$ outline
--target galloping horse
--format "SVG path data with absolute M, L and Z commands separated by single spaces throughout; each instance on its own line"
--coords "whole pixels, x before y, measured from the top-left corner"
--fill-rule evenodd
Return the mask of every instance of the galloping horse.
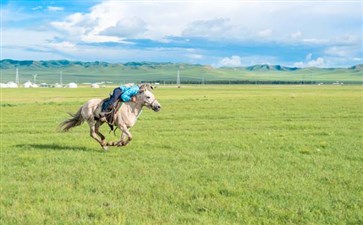
M 103 101 L 102 99 L 92 99 L 85 103 L 74 115 L 69 113 L 73 117 L 62 122 L 59 126 L 62 132 L 66 132 L 73 127 L 81 125 L 86 120 L 90 128 L 90 136 L 98 142 L 104 150 L 107 150 L 108 146 L 118 146 L 118 147 L 127 145 L 132 139 L 132 135 L 128 129 L 134 126 L 144 106 L 157 112 L 161 109 L 161 106 L 151 91 L 153 88 L 148 84 L 141 84 L 139 92 L 136 96 L 136 102 L 124 102 L 119 110 L 115 113 L 113 125 L 117 126 L 122 132 L 120 140 L 115 142 L 106 142 L 105 137 L 99 130 L 99 127 L 104 123 L 96 119 L 100 113 Z

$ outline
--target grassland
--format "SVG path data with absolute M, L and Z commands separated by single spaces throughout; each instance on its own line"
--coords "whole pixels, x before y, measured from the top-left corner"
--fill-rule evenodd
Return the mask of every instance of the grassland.
M 248 67 L 222 68 L 216 68 L 206 65 L 200 65 L 180 63 L 153 63 L 141 62 L 127 63 L 123 64 L 119 63 L 91 62 L 78 62 L 63 60 L 37 61 L 22 61 L 0 60 L 1 76 L 1 82 L 5 83 L 9 81 L 14 81 L 15 77 L 15 68 L 19 67 L 20 84 L 29 80 L 33 82 L 33 75 L 37 73 L 37 82 L 40 83 L 44 82 L 52 84 L 60 81 L 60 72 L 62 71 L 64 83 L 74 82 L 79 83 L 110 82 L 117 84 L 121 82 L 138 82 L 142 81 L 166 83 L 175 83 L 178 69 L 180 72 L 180 79 L 182 83 L 200 83 L 217 82 L 221 83 L 237 81 L 254 81 L 269 82 L 273 81 L 288 82 L 313 82 L 317 83 L 322 82 L 338 82 L 363 84 L 363 74 L 362 65 L 358 65 L 348 68 L 292 68 L 275 65 L 256 65 Z
M 1 224 L 215 224 L 363 224 L 363 218 L 363 140 L 362 136 L 363 88 L 359 86 L 210 86 L 196 87 L 191 86 L 179 89 L 161 87 L 154 91 L 163 107 L 159 113 L 145 110 L 133 130 L 134 140 L 126 148 L 112 148 L 107 152 L 103 152 L 96 142 L 89 137 L 87 125 L 77 127 L 69 133 L 56 133 L 56 125 L 67 117 L 66 112 L 75 112 L 84 101 L 96 97 L 104 97 L 112 89 L 1 89 L 1 183 L 0 212 Z M 117 139 L 110 133 L 107 138 Z M 103 127 L 103 132 L 108 133 L 107 127 Z

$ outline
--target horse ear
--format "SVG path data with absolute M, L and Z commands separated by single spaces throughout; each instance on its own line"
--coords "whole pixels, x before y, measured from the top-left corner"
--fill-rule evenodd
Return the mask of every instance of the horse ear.
M 153 86 L 148 83 L 143 83 L 145 84 L 141 84 L 140 87 L 140 92 L 142 89 L 142 92 L 147 90 L 150 91 L 151 91 L 155 88 Z

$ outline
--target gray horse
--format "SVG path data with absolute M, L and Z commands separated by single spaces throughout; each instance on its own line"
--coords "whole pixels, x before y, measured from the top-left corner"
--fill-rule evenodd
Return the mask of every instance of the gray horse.
M 76 126 L 81 125 L 85 120 L 89 124 L 90 130 L 90 136 L 94 139 L 101 145 L 104 150 L 107 150 L 108 146 L 124 146 L 128 144 L 132 139 L 132 135 L 129 130 L 130 128 L 134 126 L 144 106 L 157 112 L 161 109 L 161 105 L 159 103 L 156 99 L 153 93 L 151 92 L 153 88 L 148 84 L 141 84 L 139 93 L 136 96 L 136 102 L 124 102 L 119 110 L 115 113 L 114 120 L 114 125 L 122 131 L 121 137 L 119 141 L 113 142 L 106 142 L 105 137 L 99 130 L 99 127 L 104 123 L 96 119 L 100 112 L 103 99 L 92 99 L 87 102 L 78 110 L 76 114 L 69 114 L 73 117 L 62 122 L 59 126 L 61 131 L 66 132 L 70 129 Z

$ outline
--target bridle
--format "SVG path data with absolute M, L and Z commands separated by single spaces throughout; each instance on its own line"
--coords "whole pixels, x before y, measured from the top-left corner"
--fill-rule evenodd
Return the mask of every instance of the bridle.
M 156 100 L 156 98 L 154 98 L 154 100 L 150 103 L 147 104 L 151 107 L 153 107 L 153 105 Z M 146 105 L 146 104 L 145 103 L 145 105 Z
M 145 104 L 145 102 L 141 103 L 145 106 L 148 106 L 153 107 L 153 103 L 154 104 L 156 100 L 155 96 L 154 99 L 151 103 L 146 102 Z

